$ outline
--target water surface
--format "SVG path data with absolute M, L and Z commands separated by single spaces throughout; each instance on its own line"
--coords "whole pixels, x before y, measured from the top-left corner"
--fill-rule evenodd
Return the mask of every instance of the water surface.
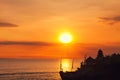
M 60 60 L 55 59 L 57 60 L 55 60 L 51 59 L 53 60 L 48 59 L 50 60 L 46 59 L 36 60 L 28 60 L 12 59 L 0 59 L 0 80 L 60 80 L 60 77 L 58 71 L 59 73 L 60 67 Z M 75 61 L 74 66 L 75 70 L 79 65 L 79 60 L 77 61 Z

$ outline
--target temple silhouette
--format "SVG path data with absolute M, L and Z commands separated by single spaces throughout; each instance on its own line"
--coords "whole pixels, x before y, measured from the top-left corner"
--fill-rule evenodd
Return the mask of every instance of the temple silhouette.
M 81 67 L 76 70 L 77 71 L 71 72 L 73 71 L 69 72 L 65 72 L 61 71 L 59 72 L 62 80 L 120 80 L 120 54 L 115 53 L 111 55 L 105 56 L 104 55 L 103 51 L 100 49 L 99 48 L 96 58 L 88 57 L 87 59 L 86 56 L 83 62 L 81 62 L 80 66 Z

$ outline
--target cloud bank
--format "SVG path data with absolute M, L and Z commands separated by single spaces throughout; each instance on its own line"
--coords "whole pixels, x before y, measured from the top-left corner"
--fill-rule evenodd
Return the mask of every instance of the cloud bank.
M 29 42 L 19 41 L 21 42 L 17 41 L 2 41 L 1 40 L 0 45 L 25 45 L 38 46 L 48 46 L 52 45 L 52 43 L 42 42 Z
M 0 27 L 18 27 L 18 25 L 7 22 L 0 22 Z
M 101 17 L 99 18 L 103 21 L 101 22 L 110 23 L 108 24 L 113 25 L 120 22 L 120 16 L 116 16 L 112 17 Z

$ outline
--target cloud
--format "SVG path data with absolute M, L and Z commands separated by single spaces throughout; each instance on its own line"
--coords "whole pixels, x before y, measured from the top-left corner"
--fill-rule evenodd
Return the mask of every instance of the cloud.
M 18 27 L 18 25 L 7 22 L 0 22 L 0 27 Z
M 24 42 L 20 41 L 22 42 L 12 41 L 2 41 L 1 40 L 0 45 L 25 45 L 38 46 L 50 46 L 55 44 L 44 42 L 26 42 L 22 41 Z
M 101 17 L 99 18 L 103 21 L 101 22 L 107 23 L 111 25 L 115 25 L 113 24 L 118 23 L 120 22 L 120 16 L 116 16 L 112 17 Z

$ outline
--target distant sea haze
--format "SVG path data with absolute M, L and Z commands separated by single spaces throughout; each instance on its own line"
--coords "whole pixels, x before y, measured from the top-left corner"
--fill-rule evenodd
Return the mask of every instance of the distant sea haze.
M 29 60 L 13 59 L 0 59 L 0 80 L 60 80 L 60 78 L 59 73 L 58 73 L 60 69 L 59 68 L 60 60 L 54 59 L 53 61 L 52 59 L 50 60 L 43 59 L 39 60 Z M 74 64 L 74 65 L 75 70 L 78 66 L 79 68 L 79 62 L 80 64 L 79 60 L 76 60 Z

